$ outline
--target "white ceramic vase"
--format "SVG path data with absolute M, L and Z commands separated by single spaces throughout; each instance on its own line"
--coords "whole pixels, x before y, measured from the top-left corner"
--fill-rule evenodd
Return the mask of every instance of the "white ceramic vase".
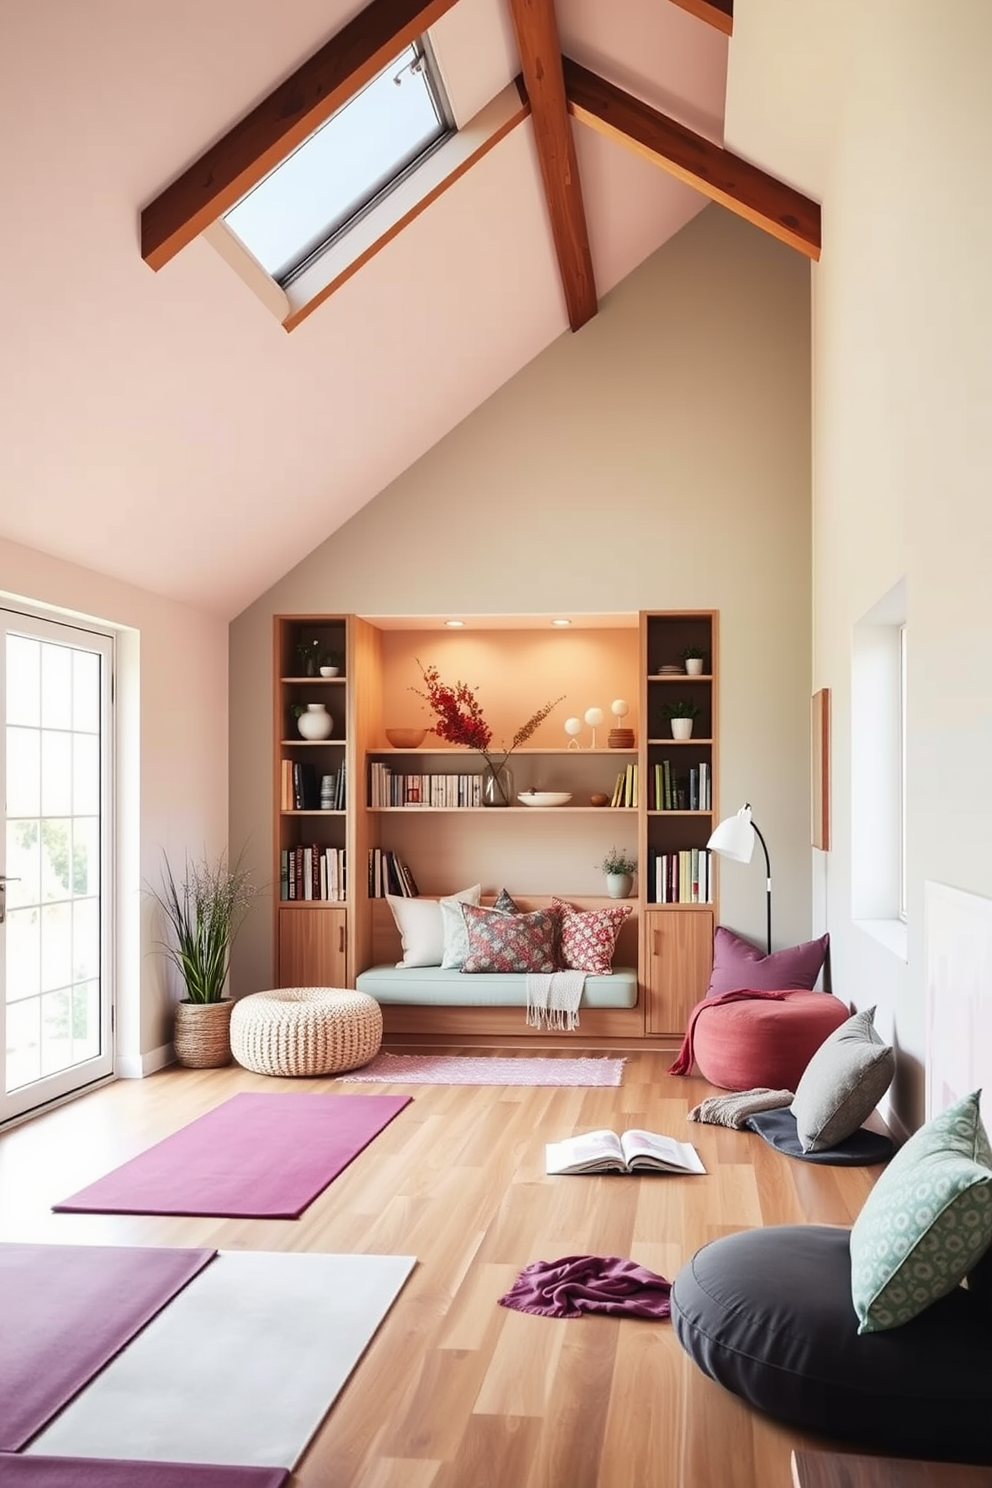
M 323 740 L 329 738 L 333 731 L 333 718 L 328 712 L 325 703 L 311 703 L 306 706 L 306 711 L 300 714 L 297 720 L 298 731 L 303 738 L 309 740 Z
M 633 884 L 633 876 L 628 874 L 605 874 L 607 894 L 614 899 L 624 899 L 629 897 Z
M 703 658 L 694 658 L 690 657 L 685 659 L 685 670 L 688 675 L 701 675 L 703 671 Z
M 686 740 L 692 737 L 693 723 L 693 718 L 673 717 L 671 721 L 672 737 L 675 739 Z

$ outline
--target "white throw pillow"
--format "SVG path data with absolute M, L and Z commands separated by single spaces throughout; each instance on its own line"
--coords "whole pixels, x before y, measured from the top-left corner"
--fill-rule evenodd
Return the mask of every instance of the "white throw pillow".
M 396 967 L 427 966 L 441 966 L 444 956 L 444 924 L 441 911 L 441 903 L 454 904 L 460 901 L 478 906 L 481 894 L 481 883 L 440 900 L 423 897 L 404 897 L 387 894 L 386 898 L 402 939 L 403 955 Z

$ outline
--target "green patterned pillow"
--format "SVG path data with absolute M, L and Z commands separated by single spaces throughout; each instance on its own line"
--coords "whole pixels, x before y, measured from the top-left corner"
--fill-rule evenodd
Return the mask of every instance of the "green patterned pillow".
M 871 1191 L 853 1227 L 850 1238 L 852 1295 L 861 1335 L 903 1325 L 957 1285 L 992 1242 L 992 1150 L 980 1115 L 978 1090 L 941 1113 L 913 1135 L 895 1155 Z

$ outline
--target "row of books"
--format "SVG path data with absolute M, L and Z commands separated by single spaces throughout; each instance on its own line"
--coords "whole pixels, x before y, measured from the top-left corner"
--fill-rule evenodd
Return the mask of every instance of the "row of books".
M 707 849 L 695 848 L 663 853 L 649 847 L 647 886 L 650 902 L 666 904 L 711 903 L 713 898 L 712 867 L 712 853 Z
M 280 793 L 280 809 L 284 811 L 297 810 L 344 810 L 346 805 L 346 777 L 345 764 L 343 760 L 334 772 L 319 776 L 313 763 L 308 761 L 301 762 L 283 758 L 281 762 Z
M 368 892 L 370 898 L 381 898 L 388 894 L 406 897 L 418 897 L 419 891 L 409 866 L 392 851 L 376 847 L 369 849 L 368 880 Z
M 612 807 L 623 807 L 636 808 L 638 804 L 639 783 L 638 778 L 638 767 L 636 763 L 630 762 L 618 774 L 610 803 Z
M 675 766 L 670 760 L 665 759 L 654 764 L 649 779 L 649 796 L 648 809 L 653 810 L 694 810 L 706 811 L 712 809 L 712 780 L 710 763 L 703 761 L 689 768 L 688 773 L 676 775 Z
M 369 766 L 369 803 L 371 807 L 429 806 L 446 808 L 477 807 L 482 806 L 483 773 L 423 773 L 409 774 L 397 772 L 384 763 L 372 761 Z
M 344 901 L 347 897 L 347 863 L 345 849 L 312 845 L 282 849 L 280 864 L 280 900 L 307 900 Z

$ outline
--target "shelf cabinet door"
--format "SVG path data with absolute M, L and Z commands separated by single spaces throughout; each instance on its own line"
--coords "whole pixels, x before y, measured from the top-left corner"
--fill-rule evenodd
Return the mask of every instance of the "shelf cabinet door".
M 651 1034 L 683 1034 L 693 1007 L 705 995 L 711 973 L 714 925 L 713 912 L 709 909 L 653 909 L 649 904 L 645 914 L 644 949 L 644 978 L 647 994 L 647 1031 Z
M 281 987 L 345 987 L 347 983 L 347 917 L 345 908 L 329 908 L 322 905 L 314 908 L 294 907 L 280 907 L 278 921 L 277 984 Z

